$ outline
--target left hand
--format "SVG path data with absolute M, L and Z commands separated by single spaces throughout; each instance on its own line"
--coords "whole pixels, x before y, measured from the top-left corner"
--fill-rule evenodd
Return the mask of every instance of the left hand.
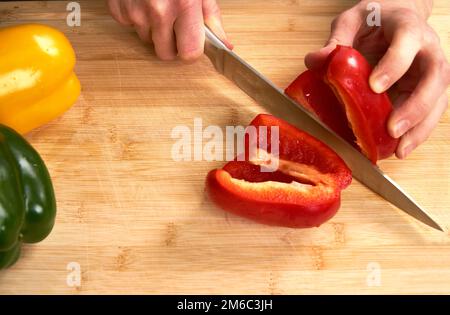
M 306 56 L 305 61 L 307 67 L 311 69 L 318 68 L 324 63 L 328 55 L 338 44 L 352 46 L 367 56 L 374 56 L 378 62 L 373 71 L 369 80 L 372 90 L 377 93 L 385 92 L 396 83 L 397 96 L 394 100 L 394 109 L 389 119 L 387 128 L 392 137 L 401 139 L 396 151 L 396 156 L 403 159 L 420 144 L 426 140 L 438 123 L 440 118 L 447 108 L 448 100 L 446 90 L 450 82 L 450 66 L 440 45 L 439 38 L 435 31 L 426 23 L 431 10 L 432 1 L 426 0 L 407 1 L 393 0 L 377 0 L 381 7 L 381 27 L 367 25 L 366 18 L 368 14 L 367 5 L 369 1 L 365 0 L 339 15 L 332 23 L 330 37 L 325 47 Z
M 162 60 L 172 60 L 178 57 L 183 60 L 188 61 L 192 61 L 197 59 L 203 54 L 205 38 L 204 27 L 205 23 L 230 49 L 234 48 L 228 40 L 222 25 L 220 10 L 216 0 L 107 0 L 108 6 L 113 17 L 122 25 L 132 25 L 143 42 L 153 43 L 156 55 Z

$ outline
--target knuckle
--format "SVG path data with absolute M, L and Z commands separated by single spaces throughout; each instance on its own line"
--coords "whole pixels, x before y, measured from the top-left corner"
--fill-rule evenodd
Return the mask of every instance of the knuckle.
M 182 13 L 183 13 L 190 10 L 194 8 L 195 4 L 199 1 L 193 0 L 179 0 L 178 3 L 178 10 Z
M 333 29 L 337 27 L 345 27 L 345 25 L 349 23 L 350 14 L 348 10 L 346 11 L 345 11 L 336 17 L 332 20 L 331 26 Z
M 151 0 L 149 4 L 150 8 L 150 14 L 153 21 L 157 22 L 161 22 L 165 20 L 169 15 L 170 13 L 170 8 L 168 2 L 169 1 L 161 0 Z
M 436 32 L 429 26 L 427 26 L 423 38 L 424 44 L 428 46 L 433 46 L 440 45 L 440 38 Z
M 401 29 L 403 33 L 403 37 L 404 36 L 410 39 L 415 42 L 422 44 L 424 41 L 424 34 L 421 28 L 409 23 L 405 23 L 402 27 Z
M 111 1 L 109 1 L 108 4 L 111 15 L 118 23 L 123 25 L 127 25 L 126 21 L 125 20 L 122 16 L 120 9 Z
M 338 43 L 339 43 L 343 40 L 339 34 L 346 30 L 351 29 L 352 27 L 353 21 L 356 17 L 355 16 L 355 11 L 351 9 L 345 11 L 333 19 L 330 27 L 333 38 L 329 40 Z
M 444 67 L 445 65 L 445 61 L 438 57 L 434 60 L 431 60 L 429 63 L 428 70 L 430 74 L 433 78 L 442 78 L 443 74 Z
M 359 6 L 354 6 L 344 11 L 335 18 L 334 21 L 339 24 L 339 22 L 343 26 L 348 26 L 352 25 L 355 21 L 355 20 L 359 20 L 363 19 L 364 15 L 365 15 L 366 9 Z
M 203 47 L 194 47 L 196 48 L 186 49 L 181 49 L 183 50 L 179 51 L 179 55 L 180 59 L 187 62 L 191 62 L 197 60 L 203 53 Z
M 408 9 L 403 9 L 398 12 L 399 16 L 401 16 L 401 20 L 399 23 L 399 30 L 403 36 L 404 36 L 421 43 L 424 41 L 424 29 L 423 22 L 419 20 L 416 14 L 412 12 Z
M 415 149 L 416 148 L 423 142 L 425 141 L 428 136 L 426 135 L 428 134 L 423 134 L 421 138 L 419 138 L 416 136 L 411 135 L 408 137 L 410 145 Z
M 158 51 L 157 52 L 156 54 L 159 59 L 163 61 L 173 61 L 176 57 L 176 56 L 170 53 Z
M 112 11 L 111 10 L 111 15 L 114 19 L 115 20 L 119 23 L 123 25 L 124 23 L 124 22 L 120 15 L 118 14 L 116 13 L 118 12 Z
M 367 5 L 373 0 L 361 0 L 360 2 L 355 5 L 358 6 L 359 6 L 365 9 L 367 8 Z
M 331 25 L 334 27 L 340 26 L 341 24 L 345 24 L 348 20 L 349 19 L 349 15 L 348 10 L 346 10 L 339 15 L 335 17 L 332 21 Z
M 202 54 L 198 54 L 190 52 L 191 53 L 188 53 L 180 54 L 180 59 L 185 62 L 193 62 L 197 60 L 200 56 Z
M 181 60 L 186 61 L 193 61 L 199 58 L 203 54 L 204 48 L 204 33 L 202 23 L 199 21 L 191 21 L 190 23 L 186 23 L 182 25 L 175 25 L 175 33 L 180 37 L 177 37 L 178 51 L 178 55 Z
M 129 12 L 129 18 L 133 23 L 134 25 L 141 26 L 145 24 L 145 17 L 140 10 L 136 10 L 136 9 Z
M 398 9 L 395 13 L 402 17 L 403 21 L 407 21 L 411 23 L 416 25 L 420 24 L 420 21 L 416 11 L 413 10 L 408 8 L 400 8 L 402 9 Z
M 431 105 L 427 102 L 423 100 L 418 100 L 414 105 L 414 112 L 411 113 L 413 117 L 412 118 L 416 121 L 417 121 L 425 117 L 425 115 L 427 115 L 431 107 Z
M 450 82 L 450 66 L 449 64 L 443 55 L 442 55 L 431 62 L 431 65 L 429 70 L 431 74 L 434 78 L 438 78 L 441 84 L 446 88 Z
M 211 1 L 208 7 L 209 13 L 215 16 L 217 16 L 221 14 L 220 8 L 218 4 L 214 1 L 212 3 Z
M 115 15 L 117 16 L 113 16 L 119 24 L 126 26 L 130 26 L 131 24 L 130 22 L 125 19 L 122 15 Z
M 431 134 L 433 130 L 436 126 L 437 125 L 431 125 L 422 133 L 424 134 L 419 135 L 417 140 L 413 141 L 414 146 L 415 144 L 414 148 L 416 148 L 423 143 L 428 140 L 431 135 Z
M 339 17 L 335 17 L 332 21 L 330 26 L 332 31 L 334 29 L 335 29 L 339 23 Z
M 406 26 L 423 30 L 426 23 L 418 14 L 416 10 L 408 8 L 401 8 L 397 9 L 394 9 L 392 13 L 394 16 L 395 14 L 399 26 Z

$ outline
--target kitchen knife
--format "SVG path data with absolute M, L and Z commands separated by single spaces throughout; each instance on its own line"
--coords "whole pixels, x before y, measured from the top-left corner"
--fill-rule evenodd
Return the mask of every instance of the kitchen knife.
M 207 27 L 205 27 L 206 36 L 205 53 L 213 64 L 217 71 L 232 81 L 242 90 L 275 116 L 281 118 L 316 137 L 336 151 L 346 163 L 352 171 L 353 177 L 391 203 L 418 220 L 436 229 L 443 231 L 442 227 L 397 184 L 380 170 L 377 166 L 372 164 L 368 159 L 301 106 L 291 99 L 280 89 L 231 50 Z

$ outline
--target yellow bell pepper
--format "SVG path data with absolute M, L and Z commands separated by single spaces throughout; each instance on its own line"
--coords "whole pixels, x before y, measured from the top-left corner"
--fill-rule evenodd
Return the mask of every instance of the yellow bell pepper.
M 75 65 L 75 53 L 68 39 L 59 31 L 48 26 L 36 24 L 25 24 L 23 25 L 0 28 L 0 123 L 8 126 L 23 134 L 46 123 L 62 114 L 74 104 L 80 93 L 80 84 L 73 70 Z

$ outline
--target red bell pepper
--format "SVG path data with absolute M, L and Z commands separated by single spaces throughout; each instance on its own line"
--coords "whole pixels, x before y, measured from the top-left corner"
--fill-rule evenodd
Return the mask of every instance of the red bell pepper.
M 282 120 L 268 114 L 260 114 L 249 124 L 257 128 L 258 143 L 267 143 L 267 153 L 271 153 L 271 140 L 270 127 L 279 126 L 279 140 L 278 169 L 273 172 L 263 172 L 259 166 L 247 156 L 244 161 L 232 161 L 228 163 L 221 169 L 212 170 L 207 176 L 206 185 L 206 190 L 212 201 L 223 209 L 238 215 L 243 216 L 264 224 L 302 228 L 318 226 L 333 217 L 340 205 L 340 196 L 341 190 L 348 186 L 352 179 L 350 170 L 339 156 L 322 142 Z M 259 133 L 259 126 L 267 126 L 267 133 Z M 250 142 L 246 141 L 246 150 Z
M 387 120 L 392 110 L 392 105 L 387 93 L 378 94 L 373 92 L 369 85 L 369 78 L 372 68 L 365 58 L 356 50 L 352 48 L 338 45 L 334 51 L 330 54 L 323 68 L 316 72 L 309 70 L 301 74 L 285 91 L 292 98 L 312 111 L 326 124 L 339 135 L 351 143 L 356 142 L 364 154 L 375 164 L 377 160 L 386 158 L 393 154 L 398 144 L 398 139 L 392 138 L 387 131 Z M 355 136 L 350 137 L 348 125 Z

